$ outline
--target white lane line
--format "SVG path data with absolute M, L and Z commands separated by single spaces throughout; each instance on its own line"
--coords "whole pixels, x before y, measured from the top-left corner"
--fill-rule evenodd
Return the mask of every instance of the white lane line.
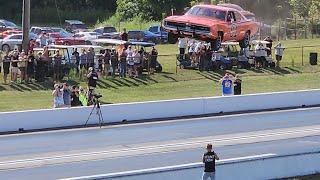
M 160 167 L 144 169 L 127 171 L 121 172 L 93 175 L 67 178 L 59 179 L 62 180 L 78 180 L 91 179 L 110 178 L 114 177 L 125 176 L 141 174 L 167 171 L 170 170 L 174 170 L 186 168 L 198 167 L 202 167 L 204 163 L 200 162 L 195 162 L 197 163 L 192 163 L 176 165 Z M 218 159 L 217 164 L 225 162 L 238 162 L 244 160 L 249 160 L 261 158 L 266 158 L 274 156 L 276 156 L 276 154 L 268 153 L 270 154 L 265 154 L 248 156 L 233 158 L 219 160 Z
M 304 111 L 309 111 L 320 110 L 320 107 L 312 107 L 308 108 L 304 108 L 292 109 L 285 110 L 267 111 L 248 113 L 240 114 L 236 114 L 217 116 L 204 117 L 194 118 L 177 119 L 173 120 L 166 120 L 150 122 L 137 123 L 129 124 L 121 124 L 117 125 L 105 126 L 101 128 L 97 127 L 80 128 L 70 129 L 66 129 L 49 131 L 37 132 L 33 132 L 22 134 L 15 134 L 1 135 L 0 138 L 1 140 L 1 137 L 22 136 L 45 134 L 65 132 L 66 132 L 87 131 L 99 129 L 109 129 L 127 127 L 136 126 L 140 126 L 157 124 L 161 124 L 179 122 L 186 122 L 203 120 L 214 119 L 221 119 L 235 117 L 243 117 L 259 115 L 280 114 L 294 112 L 300 112 L 304 113 Z
M 109 150 L 101 151 L 80 153 L 61 155 L 55 155 L 46 157 L 42 157 L 34 158 L 0 162 L 0 169 L 4 169 L 13 168 L 12 166 L 19 167 L 25 167 L 30 166 L 30 164 L 44 165 L 45 164 L 54 164 L 61 161 L 72 162 L 82 160 L 93 160 L 95 159 L 121 157 L 124 151 L 128 154 L 137 155 L 167 151 L 167 152 L 185 149 L 192 148 L 202 147 L 204 143 L 214 142 L 215 146 L 233 145 L 236 144 L 252 143 L 268 141 L 286 139 L 316 135 L 320 135 L 320 126 L 312 128 L 309 126 L 306 127 L 302 127 L 298 129 L 286 129 L 274 130 L 274 133 L 270 130 L 264 131 L 260 131 L 247 135 L 245 135 L 249 133 L 237 134 L 230 134 L 235 136 L 233 137 L 229 137 L 219 138 L 216 136 L 205 137 L 189 139 L 184 140 L 184 142 L 176 142 L 164 144 L 153 145 L 138 147 L 132 147 L 113 150 Z M 97 157 L 99 156 L 105 156 L 103 157 Z

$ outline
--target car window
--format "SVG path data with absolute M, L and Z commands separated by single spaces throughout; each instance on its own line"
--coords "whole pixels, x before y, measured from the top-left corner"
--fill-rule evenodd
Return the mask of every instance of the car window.
M 196 6 L 192 8 L 185 14 L 188 15 L 192 15 L 208 17 L 215 19 L 225 20 L 226 12 L 224 11 L 214 9 L 210 8 L 198 7 Z
M 11 22 L 7 21 L 5 21 L 4 24 L 8 27 L 17 27 L 17 25 Z
M 236 20 L 235 15 L 233 11 L 229 11 L 228 13 L 227 20 L 229 22 L 235 22 Z
M 84 24 L 72 24 L 72 26 L 71 24 L 72 28 L 77 29 L 87 29 L 86 25 Z
M 4 23 L 0 22 L 0 27 L 5 26 Z
M 243 18 L 240 13 L 236 12 L 234 12 L 235 14 L 235 19 L 237 22 L 241 22 L 243 19 Z
M 94 36 L 98 36 L 99 34 L 95 32 L 91 32 L 93 33 L 89 33 L 89 35 Z
M 104 29 L 104 33 L 113 33 L 118 31 L 113 27 L 105 27 Z
M 9 38 L 10 39 L 22 39 L 22 35 L 14 35 Z
M 158 26 L 152 26 L 154 27 L 150 27 L 149 30 L 151 32 L 158 32 Z
M 93 31 L 101 34 L 103 34 L 103 29 L 101 28 L 97 29 L 96 29 Z

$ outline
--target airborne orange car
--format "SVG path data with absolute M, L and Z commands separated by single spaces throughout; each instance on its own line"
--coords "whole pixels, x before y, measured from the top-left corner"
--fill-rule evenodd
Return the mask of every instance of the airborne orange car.
M 194 6 L 182 16 L 171 16 L 164 19 L 163 24 L 164 29 L 169 32 L 169 42 L 173 43 L 177 41 L 178 37 L 190 37 L 201 40 L 205 41 L 210 42 L 213 50 L 219 49 L 221 45 L 221 42 L 228 41 L 238 41 L 242 48 L 249 46 L 251 36 L 255 35 L 258 31 L 258 27 L 256 23 L 248 19 L 241 14 L 238 10 L 231 8 L 212 5 L 197 5 Z

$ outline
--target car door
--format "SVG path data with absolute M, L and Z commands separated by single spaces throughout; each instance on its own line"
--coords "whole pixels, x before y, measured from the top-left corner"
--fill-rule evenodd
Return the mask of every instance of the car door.
M 229 32 L 227 34 L 227 39 L 232 40 L 236 40 L 237 36 L 237 29 L 238 27 L 236 19 L 235 12 L 233 11 L 228 11 L 227 17 L 228 29 Z

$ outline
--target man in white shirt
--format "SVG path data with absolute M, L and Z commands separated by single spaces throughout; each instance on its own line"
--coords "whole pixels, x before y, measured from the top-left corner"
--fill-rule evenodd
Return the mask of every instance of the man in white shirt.
M 261 68 L 266 54 L 266 50 L 262 43 L 258 43 L 255 48 L 255 64 L 256 68 Z
M 283 54 L 285 49 L 281 44 L 280 41 L 275 47 L 276 62 L 277 60 L 276 65 L 278 67 L 280 67 L 280 62 L 282 59 Z
M 178 46 L 180 54 L 179 52 L 180 55 L 185 55 L 185 49 L 186 49 L 188 44 L 188 40 L 185 38 L 179 38 Z

